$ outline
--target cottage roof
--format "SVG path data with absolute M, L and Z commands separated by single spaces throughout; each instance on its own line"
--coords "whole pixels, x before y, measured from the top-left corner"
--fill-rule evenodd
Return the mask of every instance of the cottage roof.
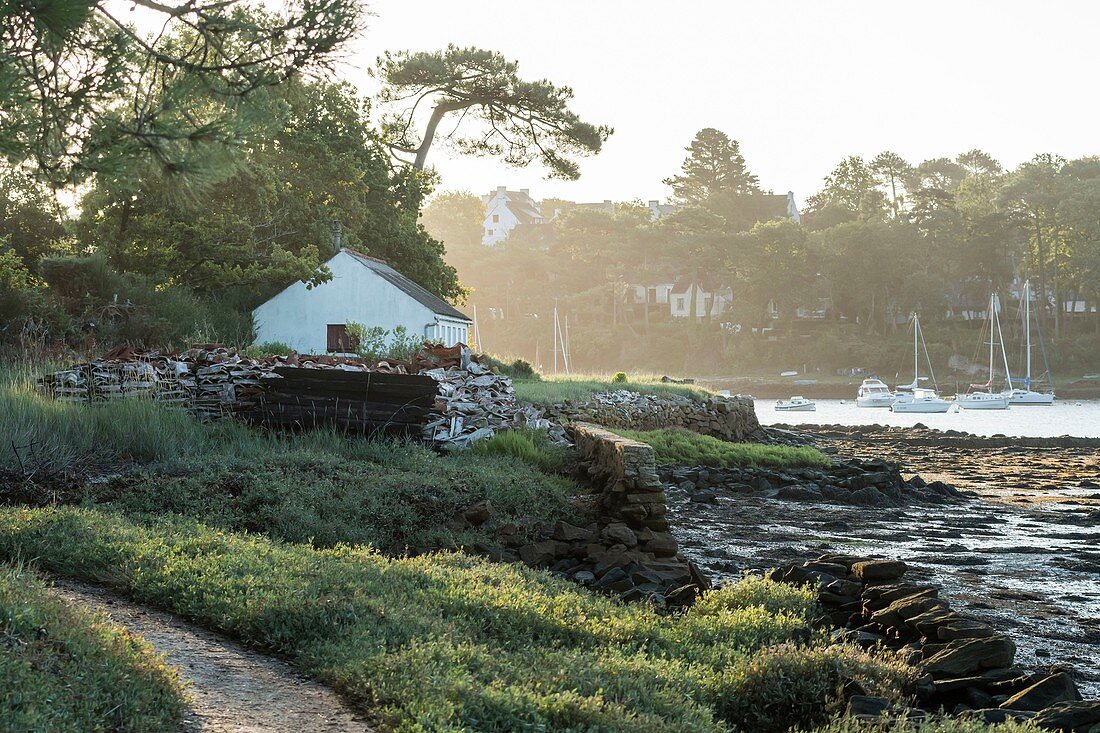
M 393 268 L 384 261 L 347 248 L 344 251 L 354 259 L 415 300 L 429 309 L 437 315 L 465 321 L 472 322 L 466 315 L 419 285 Z

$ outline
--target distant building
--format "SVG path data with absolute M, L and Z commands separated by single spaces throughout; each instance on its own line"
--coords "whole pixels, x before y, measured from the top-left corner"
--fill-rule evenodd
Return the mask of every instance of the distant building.
M 764 212 L 768 220 L 780 220 L 784 219 L 793 221 L 801 224 L 801 215 L 794 198 L 793 191 L 788 191 L 786 195 L 778 194 L 760 194 L 765 206 Z
M 531 198 L 528 188 L 510 192 L 505 186 L 499 186 L 494 192 L 482 197 L 485 208 L 485 215 L 482 240 L 483 245 L 492 246 L 504 241 L 517 226 L 531 224 L 539 225 L 545 222 L 538 203 Z
M 326 263 L 333 275 L 331 281 L 309 288 L 302 281 L 295 282 L 253 311 L 257 343 L 280 342 L 302 353 L 313 354 L 353 352 L 355 346 L 346 326 L 353 322 L 368 327 L 380 327 L 391 332 L 400 325 L 410 334 L 450 346 L 459 343 L 468 343 L 471 320 L 452 306 L 423 288 L 382 261 L 349 249 L 342 249 Z
M 694 314 L 697 319 L 702 319 L 723 314 L 732 303 L 732 290 L 728 288 L 722 288 L 706 283 L 698 283 L 688 280 L 682 280 L 675 283 L 670 290 L 668 295 L 670 307 L 670 313 L 673 317 L 688 318 L 692 316 L 693 310 L 692 300 L 694 300 Z
M 667 215 L 676 212 L 682 207 L 675 204 L 662 204 L 657 200 L 648 200 L 648 208 L 650 212 L 650 220 L 654 221 Z

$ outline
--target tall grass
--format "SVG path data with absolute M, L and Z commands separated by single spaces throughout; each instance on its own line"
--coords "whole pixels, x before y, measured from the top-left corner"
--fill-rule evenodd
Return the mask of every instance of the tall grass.
M 616 428 L 615 432 L 632 439 L 647 443 L 653 447 L 658 464 L 695 466 L 732 467 L 767 467 L 828 466 L 831 462 L 827 455 L 815 448 L 749 443 L 734 443 L 679 428 L 672 428 L 650 431 L 638 431 Z
M 554 444 L 543 431 L 529 430 L 509 430 L 496 434 L 488 439 L 475 443 L 471 449 L 474 454 L 489 456 L 504 456 L 517 459 L 534 466 L 547 473 L 558 473 L 566 467 L 570 453 L 568 449 Z
M 585 401 L 594 393 L 618 390 L 628 390 L 646 394 L 686 396 L 700 401 L 710 394 L 705 388 L 692 385 L 680 385 L 661 382 L 659 375 L 628 374 L 626 381 L 614 381 L 614 376 L 607 374 L 565 375 L 542 376 L 541 380 L 514 380 L 517 397 L 520 401 L 540 405 L 548 405 L 569 400 L 580 402 Z
M 195 522 L 165 519 L 137 522 L 99 511 L 71 507 L 45 510 L 0 509 L 0 557 L 35 557 L 48 571 L 109 583 L 143 602 L 160 606 L 280 654 L 371 710 L 389 731 L 601 731 L 605 733 L 685 731 L 728 733 L 733 730 L 781 731 L 825 721 L 838 688 L 851 676 L 871 691 L 894 695 L 910 674 L 897 662 L 880 661 L 852 647 L 830 646 L 809 631 L 816 610 L 812 596 L 805 591 L 756 580 L 750 589 L 719 590 L 683 615 L 667 616 L 644 604 L 625 605 L 521 566 L 491 563 L 458 553 L 395 558 L 347 546 L 326 550 L 275 542 L 263 536 L 220 532 Z
M 74 608 L 49 593 L 44 583 L 20 565 L 0 565 L 0 681 L 0 731 L 55 731 L 61 733 L 110 730 L 132 732 L 178 730 L 183 708 L 183 691 L 176 674 L 144 641 L 134 638 L 101 615 Z

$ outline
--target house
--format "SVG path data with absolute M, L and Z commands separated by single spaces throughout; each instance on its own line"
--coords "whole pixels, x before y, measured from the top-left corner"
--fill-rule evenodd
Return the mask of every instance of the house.
M 682 207 L 675 204 L 662 204 L 657 200 L 649 200 L 647 206 L 650 213 L 650 220 L 654 221 L 662 217 L 680 210 Z
M 670 307 L 670 312 L 673 317 L 691 317 L 692 313 L 699 319 L 720 315 L 726 311 L 732 302 L 732 290 L 728 288 L 717 288 L 704 284 L 686 280 L 681 280 L 674 284 L 670 290 L 668 296 Z M 692 303 L 694 298 L 694 311 Z
M 528 224 L 541 224 L 545 222 L 538 203 L 531 198 L 529 190 L 511 191 L 504 186 L 500 186 L 492 193 L 481 197 L 485 207 L 482 242 L 486 246 L 492 246 L 504 241 L 516 226 Z
M 633 298 L 634 304 L 658 305 L 656 304 L 667 305 L 669 302 L 669 295 L 675 283 L 665 282 L 652 285 L 638 284 L 632 284 L 630 287 Z
M 459 343 L 468 343 L 468 332 L 472 321 L 455 308 L 429 292 L 382 261 L 350 249 L 342 248 L 326 263 L 333 276 L 330 281 L 311 288 L 301 281 L 296 282 L 255 309 L 253 315 L 257 343 L 277 342 L 286 344 L 301 353 L 346 353 L 355 350 L 346 328 L 349 321 L 390 331 L 400 326 L 413 335 L 450 346 Z
M 795 200 L 793 191 L 788 191 L 786 195 L 778 194 L 759 194 L 764 206 L 765 220 L 779 220 L 786 219 L 801 224 L 801 215 Z

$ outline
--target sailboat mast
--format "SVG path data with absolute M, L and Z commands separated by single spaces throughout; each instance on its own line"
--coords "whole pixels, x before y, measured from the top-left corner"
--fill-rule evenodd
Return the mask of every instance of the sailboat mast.
M 919 324 L 919 315 L 915 312 L 913 313 L 914 329 L 914 390 L 919 386 L 919 358 L 918 360 L 919 349 L 918 342 L 920 325 Z
M 1013 389 L 1009 365 L 1003 336 L 1003 332 L 1001 327 L 998 310 L 994 310 L 994 316 L 998 337 L 1002 352 L 1003 364 L 1005 371 L 1006 382 L 1009 392 Z M 991 373 L 991 385 L 992 383 L 992 371 Z M 992 342 L 992 333 L 991 340 Z
M 992 393 L 992 389 L 994 374 L 994 343 L 993 338 L 995 311 L 995 295 L 991 294 L 989 305 L 989 309 L 987 321 L 989 325 L 990 334 L 989 351 L 989 371 L 988 390 Z
M 1026 363 L 1025 388 L 1030 390 L 1031 380 L 1031 353 L 1030 330 L 1030 280 L 1026 280 L 1024 285 L 1025 321 L 1025 337 Z

